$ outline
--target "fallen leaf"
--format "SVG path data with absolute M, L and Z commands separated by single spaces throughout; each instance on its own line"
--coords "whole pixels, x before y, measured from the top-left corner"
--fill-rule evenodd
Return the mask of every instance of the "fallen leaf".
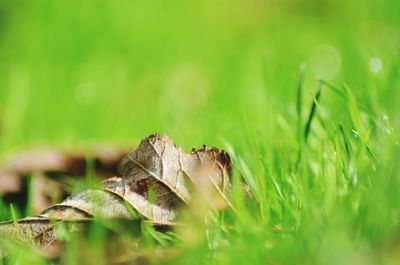
M 218 209 L 230 205 L 228 198 L 231 186 L 230 180 L 231 170 L 231 162 L 228 154 L 213 147 L 204 147 L 198 150 L 194 149 L 189 153 L 185 153 L 182 149 L 176 146 L 169 137 L 156 134 L 145 138 L 135 150 L 124 157 L 119 165 L 120 176 L 111 178 L 103 182 L 103 189 L 89 189 L 69 197 L 62 202 L 43 211 L 40 216 L 26 218 L 16 222 L 0 223 L 0 236 L 11 236 L 22 241 L 31 240 L 35 245 L 43 248 L 57 239 L 56 231 L 52 226 L 52 222 L 89 220 L 93 217 L 135 219 L 137 214 L 157 225 L 171 225 L 176 224 L 179 213 L 179 205 L 191 204 L 192 192 L 201 192 L 206 200 L 214 200 L 218 197 L 223 201 L 224 205 L 219 202 L 215 205 L 211 202 L 211 207 L 218 205 Z

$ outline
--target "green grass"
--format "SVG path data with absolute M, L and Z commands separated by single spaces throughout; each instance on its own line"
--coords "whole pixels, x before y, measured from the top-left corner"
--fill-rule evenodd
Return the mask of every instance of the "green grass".
M 0 5 L 0 154 L 5 155 L 11 151 L 33 145 L 54 145 L 78 148 L 89 142 L 111 141 L 131 145 L 150 133 L 163 131 L 187 150 L 204 143 L 226 149 L 231 155 L 235 168 L 232 200 L 236 211 L 210 212 L 206 218 L 198 218 L 195 210 L 188 213 L 187 226 L 162 233 L 145 223 L 128 225 L 114 224 L 101 220 L 88 229 L 86 238 L 64 232 L 68 243 L 61 264 L 101 264 L 106 258 L 102 250 L 122 241 L 140 259 L 149 259 L 149 263 L 199 264 L 398 264 L 400 247 L 400 152 L 398 144 L 400 85 L 400 1 L 238 1 L 73 1 L 1 1 Z M 48 260 L 33 255 L 25 248 L 11 246 L 10 264 L 49 264 Z M 7 205 L 0 208 L 0 220 L 13 219 L 26 209 L 10 211 Z M 245 197 L 239 184 L 242 177 L 252 192 L 252 198 Z M 119 236 L 111 241 L 107 239 L 111 230 Z

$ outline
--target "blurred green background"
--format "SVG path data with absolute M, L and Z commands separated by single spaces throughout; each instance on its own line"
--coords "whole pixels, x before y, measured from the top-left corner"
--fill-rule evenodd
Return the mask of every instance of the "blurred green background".
M 0 0 L 0 154 L 31 145 L 61 145 L 76 149 L 89 142 L 114 142 L 132 146 L 149 133 L 164 132 L 186 149 L 205 143 L 227 149 L 231 154 L 236 174 L 246 180 L 254 196 L 251 200 L 242 197 L 238 179 L 231 199 L 237 210 L 215 214 L 211 227 L 204 228 L 196 223 L 186 227 L 196 236 L 184 238 L 179 257 L 171 263 L 179 264 L 238 264 L 398 264 L 400 249 L 400 151 L 396 133 L 400 127 L 400 0 L 367 1 L 301 0 L 215 0 L 190 1 L 84 0 Z M 309 137 L 304 136 L 303 130 L 321 78 L 338 88 L 323 87 Z M 302 95 L 297 97 L 297 83 L 301 66 L 306 68 Z M 341 90 L 344 82 L 350 89 Z
M 311 103 L 311 92 L 317 88 L 316 77 L 321 77 L 335 84 L 348 83 L 360 101 L 392 119 L 392 123 L 397 124 L 399 92 L 400 1 L 333 1 L 329 0 L 281 1 L 223 1 L 147 1 L 125 0 L 96 1 L 2 0 L 0 4 L 0 140 L 2 152 L 22 145 L 34 143 L 47 143 L 68 144 L 95 140 L 105 141 L 136 142 L 149 133 L 165 132 L 186 148 L 204 143 L 218 144 L 221 137 L 235 143 L 246 136 L 243 123 L 252 124 L 255 131 L 268 132 L 265 136 L 274 139 L 286 128 L 279 128 L 279 117 L 283 116 L 290 124 L 295 117 L 296 79 L 299 66 L 303 61 L 307 65 L 304 97 Z M 322 94 L 322 98 L 333 117 L 340 119 L 343 102 L 331 95 Z

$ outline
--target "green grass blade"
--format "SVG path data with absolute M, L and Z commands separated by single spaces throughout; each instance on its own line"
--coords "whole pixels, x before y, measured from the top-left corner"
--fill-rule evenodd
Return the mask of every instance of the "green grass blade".
M 311 128 L 311 126 L 313 119 L 315 115 L 315 111 L 317 106 L 317 102 L 319 101 L 321 94 L 323 85 L 320 83 L 315 97 L 311 105 L 311 106 L 307 122 L 304 129 L 304 136 L 305 142 L 307 141 Z

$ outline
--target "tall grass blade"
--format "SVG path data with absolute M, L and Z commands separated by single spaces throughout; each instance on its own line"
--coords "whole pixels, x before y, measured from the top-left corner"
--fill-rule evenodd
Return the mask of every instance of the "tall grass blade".
M 299 140 L 301 140 L 302 120 L 302 108 L 303 110 L 302 101 L 303 87 L 305 72 L 305 65 L 303 62 L 301 65 L 300 63 L 299 69 L 297 85 L 296 107 L 297 117 L 297 122 L 298 124 L 297 129 Z
M 311 125 L 314 117 L 315 115 L 315 111 L 317 106 L 317 102 L 319 101 L 321 95 L 323 84 L 321 83 L 319 83 L 319 87 L 312 104 L 311 107 L 309 115 L 304 131 L 304 139 L 306 143 L 311 129 Z

